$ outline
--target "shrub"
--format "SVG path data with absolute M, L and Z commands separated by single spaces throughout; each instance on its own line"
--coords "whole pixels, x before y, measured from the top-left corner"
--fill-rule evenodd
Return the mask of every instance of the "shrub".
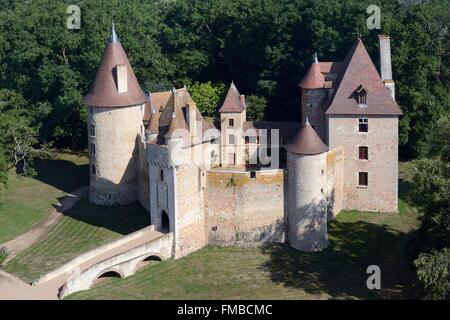
M 0 248 L 0 264 L 2 264 L 6 259 L 9 255 L 9 253 L 8 249 L 4 246 L 3 246 L 1 247 Z
M 414 263 L 417 269 L 417 275 L 419 279 L 423 284 L 427 293 L 427 298 L 432 299 L 448 299 L 450 296 L 450 251 L 447 247 L 439 251 L 433 249 L 431 253 L 421 253 Z

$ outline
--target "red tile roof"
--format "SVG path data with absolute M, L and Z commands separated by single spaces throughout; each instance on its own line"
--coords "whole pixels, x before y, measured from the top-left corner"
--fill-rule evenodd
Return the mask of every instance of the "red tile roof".
M 308 71 L 298 86 L 304 89 L 319 89 L 324 87 L 325 82 L 325 78 L 323 74 L 322 75 L 321 67 L 318 61 L 317 60 L 317 55 L 314 62 L 311 65 Z
M 401 110 L 391 96 L 389 91 L 383 84 L 378 72 L 375 67 L 361 39 L 359 39 L 350 50 L 341 66 L 341 70 L 333 85 L 336 88 L 329 101 L 329 106 L 325 114 L 380 115 L 402 115 Z M 360 107 L 355 97 L 355 91 L 361 84 L 367 92 L 367 107 Z
M 309 123 L 308 120 L 302 129 L 301 129 L 287 146 L 287 150 L 294 153 L 305 155 L 313 155 L 321 153 L 328 151 L 328 147 L 322 141 L 315 131 Z
M 236 87 L 233 82 L 232 82 L 226 97 L 220 109 L 219 108 L 219 112 L 237 112 L 239 113 L 245 110 L 246 106 L 241 102 L 240 95 Z
M 95 79 L 88 93 L 83 99 L 85 104 L 89 106 L 102 107 L 119 107 L 137 105 L 145 103 L 148 99 L 146 95 L 142 90 L 138 82 L 126 55 L 120 42 L 118 40 L 113 42 L 109 41 L 106 46 L 101 62 L 96 74 Z M 117 89 L 116 81 L 114 76 L 115 72 L 115 66 L 126 64 L 127 72 L 127 91 L 123 93 L 119 93 Z

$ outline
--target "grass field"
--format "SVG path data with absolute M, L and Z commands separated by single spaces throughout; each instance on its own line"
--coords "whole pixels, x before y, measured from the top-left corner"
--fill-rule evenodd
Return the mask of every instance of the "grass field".
M 90 204 L 87 199 L 81 199 L 72 209 L 67 212 L 60 222 L 51 229 L 39 242 L 20 253 L 4 266 L 5 270 L 12 273 L 29 282 L 33 281 L 43 274 L 62 265 L 82 253 L 99 246 L 111 240 L 138 230 L 150 224 L 149 216 L 143 207 L 139 203 L 118 207 L 103 207 Z
M 135 275 L 125 279 L 111 278 L 103 281 L 90 290 L 73 294 L 67 299 L 324 299 L 328 298 L 345 299 L 415 298 L 418 294 L 413 273 L 404 256 L 402 245 L 408 232 L 418 227 L 417 212 L 401 202 L 399 214 L 368 213 L 352 211 L 342 212 L 329 226 L 330 245 L 324 252 L 312 254 L 301 253 L 283 245 L 269 245 L 259 248 L 245 248 L 209 246 L 179 260 L 169 260 L 145 267 Z M 381 269 L 382 289 L 371 291 L 366 288 L 366 267 L 373 264 L 379 265 Z
M 9 171 L 9 178 L 7 187 L 0 187 L 0 243 L 8 241 L 25 232 L 43 220 L 57 202 L 58 198 L 82 185 L 87 184 L 89 180 L 88 165 L 88 160 L 85 156 L 81 155 L 59 153 L 55 159 L 37 161 L 36 172 L 38 173 L 32 178 L 28 178 L 17 176 L 13 170 Z

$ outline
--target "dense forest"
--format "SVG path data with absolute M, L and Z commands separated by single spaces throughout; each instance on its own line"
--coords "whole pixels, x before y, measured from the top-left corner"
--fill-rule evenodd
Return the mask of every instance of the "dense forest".
M 394 79 L 396 83 L 396 98 L 404 113 L 400 121 L 400 158 L 405 159 L 424 158 L 418 162 L 416 192 L 422 209 L 429 214 L 420 232 L 414 253 L 441 250 L 434 257 L 422 256 L 416 266 L 426 275 L 436 259 L 450 261 L 450 254 L 442 248 L 449 247 L 450 219 L 448 215 L 449 148 L 448 144 L 450 87 L 450 38 L 449 33 L 450 13 L 448 0 L 423 1 L 407 0 L 166 0 L 143 1 L 137 0 L 118 1 L 82 0 L 0 0 L 0 156 L 0 183 L 6 181 L 6 169 L 15 166 L 32 171 L 32 156 L 45 155 L 52 148 L 82 149 L 86 147 L 86 109 L 82 102 L 98 67 L 113 18 L 119 35 L 142 88 L 146 91 L 159 91 L 187 85 L 205 113 L 212 116 L 226 86 L 233 80 L 242 93 L 249 95 L 253 119 L 300 120 L 298 84 L 311 62 L 315 51 L 321 61 L 341 61 L 360 33 L 373 61 L 378 64 L 378 34 L 389 34 L 391 38 Z M 74 3 L 81 8 L 81 29 L 71 30 L 66 28 L 67 7 Z M 369 30 L 366 25 L 367 7 L 373 3 L 381 8 L 381 29 Z M 439 287 L 441 298 L 449 291 L 448 284 Z M 448 267 L 441 277 L 448 278 L 450 272 Z M 431 183 L 429 174 L 436 178 Z

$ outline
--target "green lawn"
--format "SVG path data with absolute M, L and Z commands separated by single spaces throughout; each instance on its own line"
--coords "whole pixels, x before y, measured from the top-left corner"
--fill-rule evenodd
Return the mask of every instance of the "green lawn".
M 6 188 L 0 186 L 0 243 L 8 241 L 25 232 L 43 220 L 57 202 L 58 198 L 82 185 L 88 184 L 89 180 L 88 163 L 86 156 L 60 153 L 55 159 L 38 161 L 36 168 L 37 175 L 33 178 L 28 178 L 17 176 L 13 170 L 9 172 L 9 180 Z
M 72 209 L 65 213 L 63 219 L 48 232 L 39 242 L 20 253 L 3 268 L 29 282 L 36 280 L 39 276 L 60 266 L 82 253 L 99 246 L 111 240 L 145 227 L 150 224 L 149 216 L 143 207 L 139 203 L 118 207 L 103 207 L 90 204 L 87 199 L 81 199 Z
M 368 213 L 352 211 L 342 212 L 329 226 L 330 245 L 324 252 L 311 254 L 301 253 L 284 245 L 268 245 L 261 248 L 245 248 L 209 246 L 179 260 L 169 260 L 145 267 L 134 276 L 124 279 L 112 278 L 101 282 L 91 290 L 73 294 L 67 299 L 324 299 L 328 298 L 345 299 L 416 298 L 418 293 L 413 273 L 404 255 L 402 244 L 407 233 L 418 226 L 417 212 L 401 202 L 399 214 Z M 369 291 L 366 286 L 366 267 L 373 264 L 380 265 L 381 271 L 382 290 Z

